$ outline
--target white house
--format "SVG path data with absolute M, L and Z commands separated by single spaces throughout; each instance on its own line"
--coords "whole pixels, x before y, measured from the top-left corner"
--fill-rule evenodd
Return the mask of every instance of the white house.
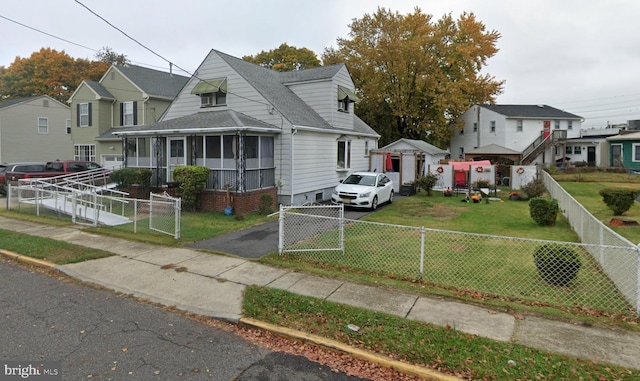
M 515 164 L 524 164 L 533 163 L 551 165 L 558 159 L 563 160 L 566 150 L 566 140 L 580 137 L 582 117 L 545 105 L 494 105 L 482 104 L 473 106 L 462 115 L 463 127 L 452 135 L 450 149 L 452 158 L 468 159 L 487 158 L 494 159 L 501 155 L 500 150 L 504 150 L 504 157 L 511 156 L 514 151 L 520 154 L 519 161 L 513 160 Z M 466 154 L 473 150 L 472 158 Z
M 153 168 L 156 185 L 171 181 L 173 168 L 182 165 L 204 165 L 210 169 L 206 195 L 215 210 L 221 210 L 228 189 L 232 194 L 235 208 L 239 213 L 255 211 L 264 192 L 271 194 L 282 204 L 298 204 L 329 199 L 333 188 L 351 171 L 369 169 L 369 150 L 377 148 L 379 135 L 354 114 L 354 106 L 359 100 L 354 91 L 354 85 L 345 64 L 339 64 L 291 72 L 277 72 L 212 49 L 157 123 L 114 130 L 113 134 L 125 139 L 125 166 Z

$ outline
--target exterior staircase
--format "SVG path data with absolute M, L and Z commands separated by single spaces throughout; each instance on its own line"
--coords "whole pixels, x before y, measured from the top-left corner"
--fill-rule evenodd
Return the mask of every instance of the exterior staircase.
M 524 150 L 521 157 L 520 165 L 526 165 L 530 164 L 541 154 L 549 147 L 561 141 L 566 141 L 567 137 L 567 131 L 563 130 L 554 130 L 552 133 L 545 136 L 543 131 L 541 135 Z

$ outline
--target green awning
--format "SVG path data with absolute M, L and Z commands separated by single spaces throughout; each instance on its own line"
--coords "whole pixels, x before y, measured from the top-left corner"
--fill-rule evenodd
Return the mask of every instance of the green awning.
M 227 83 L 226 78 L 215 78 L 217 79 L 202 80 L 195 86 L 191 92 L 191 94 L 200 94 L 215 93 L 221 91 L 227 93 Z
M 350 101 L 357 102 L 361 101 L 360 100 L 355 93 L 348 89 L 344 87 L 340 86 L 338 86 L 338 99 L 339 101 L 343 101 L 346 97 L 348 97 Z

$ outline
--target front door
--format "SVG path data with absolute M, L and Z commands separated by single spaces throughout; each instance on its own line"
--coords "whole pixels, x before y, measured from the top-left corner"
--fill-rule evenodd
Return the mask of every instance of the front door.
M 587 163 L 589 167 L 595 167 L 596 165 L 596 147 L 590 146 L 588 147 L 587 148 Z
M 611 166 L 615 167 L 619 167 L 623 166 L 622 155 L 622 145 L 618 144 L 612 144 L 611 147 Z
M 173 181 L 173 171 L 175 167 L 182 166 L 186 165 L 186 137 L 180 137 L 178 138 L 169 138 L 168 151 L 167 157 L 169 158 L 168 166 L 167 171 L 168 169 L 167 177 L 169 181 Z

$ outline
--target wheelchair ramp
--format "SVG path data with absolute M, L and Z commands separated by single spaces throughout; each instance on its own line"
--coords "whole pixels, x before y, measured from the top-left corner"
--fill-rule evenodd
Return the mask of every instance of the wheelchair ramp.
M 58 196 L 58 197 L 39 199 L 39 204 L 49 209 L 57 211 L 71 216 L 75 216 L 93 222 L 97 222 L 104 225 L 111 226 L 123 225 L 132 222 L 129 218 L 92 207 L 83 204 L 77 205 L 75 212 L 71 202 L 64 196 Z

